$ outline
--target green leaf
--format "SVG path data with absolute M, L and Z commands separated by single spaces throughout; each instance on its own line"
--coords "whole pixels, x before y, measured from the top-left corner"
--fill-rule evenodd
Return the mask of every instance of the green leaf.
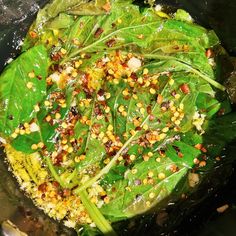
M 211 154 L 213 156 L 217 156 L 223 149 L 226 145 L 230 143 L 236 139 L 236 121 L 235 123 L 236 117 L 236 113 L 234 112 L 218 118 L 209 121 L 208 124 L 207 132 L 204 137 L 205 141 L 208 145 L 208 150 Z M 213 143 L 215 145 L 210 145 Z
M 70 27 L 74 22 L 73 16 L 63 13 L 60 13 L 56 18 L 46 24 L 48 25 L 44 26 L 49 29 L 55 30 L 56 29 L 61 29 Z
M 75 0 L 65 1 L 67 2 L 60 0 L 55 0 L 50 3 L 46 5 L 43 9 L 39 11 L 35 24 L 35 26 L 36 30 L 39 26 L 43 24 L 49 20 L 54 18 L 55 17 L 60 13 L 67 12 L 73 12 L 74 14 L 78 14 L 85 15 L 89 13 L 92 14 L 92 11 L 96 10 L 94 11 L 95 15 L 97 10 L 103 11 L 100 10 L 103 5 L 105 4 L 104 1 L 93 1 L 91 2 L 87 0 Z
M 177 20 L 181 21 L 192 22 L 192 18 L 189 13 L 182 9 L 178 9 L 175 14 L 174 18 Z
M 104 6 L 107 2 L 106 0 L 101 0 L 97 1 L 85 1 L 82 3 L 77 5 L 67 12 L 71 13 L 69 14 L 78 15 L 96 15 L 105 14 L 106 12 L 107 11 L 103 8 Z
M 209 118 L 213 116 L 220 108 L 221 105 L 220 105 L 219 101 L 213 98 L 207 94 L 200 93 L 197 98 L 196 104 L 198 108 L 201 112 L 206 113 Z
M 34 106 L 38 103 L 45 99 L 46 93 L 46 78 L 48 71 L 49 62 L 47 52 L 44 46 L 40 45 L 33 48 L 19 56 L 16 60 L 6 67 L 0 78 L 0 129 L 1 135 L 8 136 L 13 133 L 16 128 L 21 124 L 24 124 L 24 122 L 28 122 L 35 117 Z M 28 75 L 31 73 L 33 78 Z
M 38 144 L 39 142 L 43 142 L 48 151 L 53 151 L 54 149 L 54 145 L 56 142 L 55 138 L 60 134 L 57 130 L 57 129 L 59 125 L 58 123 L 52 124 L 45 122 L 45 119 L 47 115 L 51 114 L 54 110 L 58 108 L 57 104 L 53 104 L 57 107 L 53 107 L 49 109 L 43 105 L 39 112 L 38 111 L 36 115 L 34 118 L 34 123 L 39 126 L 39 130 L 35 132 L 31 132 L 30 134 L 26 134 L 18 136 L 17 138 L 13 140 L 11 144 L 16 150 L 21 151 L 25 153 L 32 153 L 36 150 L 32 150 L 31 146 L 34 144 Z M 61 115 L 61 119 L 64 120 L 67 116 L 70 109 L 70 105 L 72 101 L 71 91 L 72 93 L 72 91 L 70 87 L 66 89 L 65 93 L 68 106 L 66 108 L 60 109 L 59 115 L 60 114 Z M 54 87 L 50 92 L 46 100 L 55 92 L 61 91 L 57 89 L 59 88 Z M 43 102 L 41 103 L 44 103 L 44 99 Z
M 81 229 L 78 230 L 77 234 L 81 236 L 98 236 L 102 233 L 96 228 L 94 228 L 87 225 L 83 225 L 83 229 L 81 233 Z
M 189 168 L 182 166 L 180 162 L 173 162 L 167 157 L 161 160 L 161 162 L 157 162 L 156 159 L 158 156 L 156 153 L 150 160 L 146 162 L 142 162 L 138 164 L 133 166 L 132 170 L 127 170 L 125 174 L 125 179 L 117 181 L 112 187 L 112 189 L 108 190 L 108 195 L 111 200 L 101 208 L 101 212 L 112 221 L 118 221 L 122 219 L 129 218 L 133 216 L 137 216 L 149 211 L 157 206 L 161 207 L 160 203 L 171 195 L 171 194 L 177 186 L 180 180 L 184 178 Z M 173 173 L 169 169 L 173 164 L 177 165 L 179 169 L 177 172 Z M 165 174 L 164 179 L 159 179 L 157 174 Z M 150 174 L 154 176 L 150 178 Z

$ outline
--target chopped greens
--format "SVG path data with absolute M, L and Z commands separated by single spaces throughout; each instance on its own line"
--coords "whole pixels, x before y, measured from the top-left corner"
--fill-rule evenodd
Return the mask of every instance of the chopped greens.
M 167 206 L 169 202 L 177 202 L 184 195 L 191 195 L 205 178 L 204 173 L 209 172 L 221 163 L 221 152 L 225 146 L 236 138 L 236 115 L 230 111 L 230 103 L 227 98 L 221 100 L 215 95 L 220 91 L 225 94 L 225 87 L 216 80 L 217 59 L 214 63 L 214 50 L 220 43 L 215 33 L 194 23 L 190 15 L 181 8 L 172 16 L 150 7 L 141 8 L 130 1 L 98 1 L 76 0 L 70 1 L 54 0 L 39 12 L 25 39 L 21 55 L 4 70 L 0 77 L 0 135 L 5 141 L 5 150 L 9 164 L 21 187 L 44 212 L 55 219 L 64 221 L 66 226 L 74 228 L 84 228 L 84 233 L 96 234 L 95 226 L 102 234 L 117 235 L 112 227 L 113 223 L 156 211 Z

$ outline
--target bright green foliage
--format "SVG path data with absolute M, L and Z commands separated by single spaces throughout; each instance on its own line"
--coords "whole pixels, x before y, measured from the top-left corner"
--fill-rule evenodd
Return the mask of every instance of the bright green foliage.
M 206 49 L 219 45 L 219 41 L 215 33 L 193 23 L 188 13 L 179 9 L 173 17 L 163 19 L 151 8 L 147 8 L 142 11 L 130 1 L 112 1 L 111 11 L 104 8 L 106 1 L 67 1 L 55 0 L 40 11 L 30 30 L 36 32 L 36 37 L 28 34 L 23 48 L 25 52 L 9 65 L 0 77 L 0 135 L 8 138 L 21 123 L 35 121 L 39 127 L 39 131 L 18 136 L 11 143 L 15 149 L 27 153 L 33 153 L 32 145 L 43 141 L 47 152 L 46 164 L 54 177 L 62 187 L 74 189 L 74 194 L 78 194 L 93 220 L 102 232 L 114 234 L 107 220 L 114 222 L 157 210 L 167 205 L 168 201 L 177 201 L 183 193 L 189 193 L 193 190 L 187 184 L 188 173 L 194 168 L 199 171 L 214 168 L 215 164 L 214 158 L 219 155 L 226 144 L 235 139 L 236 127 L 234 113 L 217 118 L 217 112 L 223 107 L 230 113 L 230 104 L 228 100 L 220 101 L 214 94 L 219 90 L 225 91 L 224 87 L 215 80 L 215 72 L 218 65 L 212 66 L 206 55 Z M 77 68 L 75 78 L 61 87 L 56 84 L 46 86 L 46 77 L 52 72 L 49 68 L 49 53 L 52 59 L 50 65 L 59 67 L 57 73 L 65 74 L 68 67 L 73 67 L 80 59 L 83 63 Z M 102 62 L 109 64 L 118 53 L 120 58 L 127 58 L 118 65 L 125 71 L 129 71 L 128 62 L 129 57 L 139 58 L 141 64 L 139 68 L 128 75 L 124 73 L 119 75 L 118 82 L 112 77 L 114 73 L 98 66 Z M 62 137 L 66 136 L 70 140 L 76 140 L 75 147 L 66 157 L 70 161 L 59 167 L 51 163 L 50 156 L 53 151 L 58 151 Z M 101 205 L 90 202 L 87 192 L 91 193 L 96 183 L 103 188 L 109 201 Z M 44 105 L 56 93 L 61 93 L 67 107 L 60 108 L 58 101 L 54 101 L 49 108 Z M 72 116 L 75 120 L 69 134 L 62 133 L 63 121 L 69 122 Z M 60 113 L 60 120 L 53 123 L 44 122 L 49 113 L 54 115 L 56 111 Z M 139 82 L 140 79 L 146 80 L 156 77 L 156 82 L 151 85 Z M 33 70 L 41 79 L 29 78 L 28 73 Z M 204 168 L 196 164 L 198 158 L 207 162 Z M 91 88 L 84 81 L 91 79 L 97 86 Z M 35 89 L 30 90 L 25 85 L 32 81 Z M 34 106 L 40 103 L 40 110 L 34 113 Z M 127 82 L 133 76 L 136 80 L 134 84 Z M 151 135 L 158 135 L 153 143 Z M 200 144 L 207 149 L 196 148 Z M 14 119 L 9 119 L 9 115 L 13 115 Z M 70 73 L 65 76 L 66 78 L 71 77 Z

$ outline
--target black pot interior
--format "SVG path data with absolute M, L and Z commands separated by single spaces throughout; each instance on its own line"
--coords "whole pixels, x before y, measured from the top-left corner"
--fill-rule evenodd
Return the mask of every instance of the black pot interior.
M 24 196 L 18 189 L 18 187 L 11 175 L 8 173 L 7 168 L 3 160 L 3 153 L 1 153 L 0 164 L 1 179 L 0 182 L 0 222 L 9 219 L 18 225 L 21 230 L 26 229 L 32 235 L 71 235 L 75 234 L 42 214 L 38 209 L 35 209 L 31 201 Z M 235 186 L 236 174 L 233 174 L 230 180 L 227 184 L 222 183 L 222 188 L 213 195 L 211 195 L 189 216 L 184 218 L 182 223 L 178 228 L 173 230 L 169 235 L 208 235 L 212 234 L 216 235 L 229 236 L 236 234 L 236 226 L 234 222 L 236 218 L 236 211 L 232 209 L 220 217 L 216 212 L 215 209 L 220 206 L 225 204 L 236 205 L 236 190 Z M 156 3 L 186 9 L 198 23 L 208 28 L 213 28 L 220 38 L 223 45 L 231 56 L 236 56 L 236 26 L 235 22 L 236 18 L 236 1 L 228 0 L 160 0 Z M 0 50 L 1 54 L 0 61 L 0 71 L 2 70 L 7 60 L 12 57 L 14 58 L 19 52 L 19 43 L 26 33 L 29 26 L 32 22 L 39 8 L 44 6 L 48 0 L 0 0 Z M 145 234 L 148 235 L 157 235 L 150 227 Z M 235 156 L 235 150 L 232 144 L 231 153 Z

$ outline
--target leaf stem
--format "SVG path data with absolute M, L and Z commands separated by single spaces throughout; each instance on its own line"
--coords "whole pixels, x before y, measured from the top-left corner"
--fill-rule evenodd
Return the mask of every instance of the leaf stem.
M 46 156 L 45 159 L 48 167 L 51 173 L 54 178 L 63 188 L 67 186 L 65 184 L 57 173 L 51 161 L 51 160 L 50 156 Z
M 180 63 L 185 67 L 187 68 L 192 72 L 198 75 L 203 79 L 209 83 L 213 86 L 223 91 L 225 91 L 226 88 L 222 85 L 213 79 L 199 71 L 199 70 L 194 68 L 185 62 L 177 59 L 175 57 L 171 56 L 160 55 L 154 54 L 144 54 L 141 56 L 148 58 L 159 59 L 170 60 L 174 60 Z
M 88 194 L 86 190 L 82 190 L 79 195 L 81 200 L 89 215 L 93 221 L 96 225 L 98 229 L 102 232 L 103 235 L 116 236 L 118 236 L 117 235 L 113 229 L 110 224 L 106 219 L 101 213 L 97 207 L 90 201 Z
M 133 29 L 147 26 L 155 24 L 156 24 L 160 21 L 153 21 L 155 22 L 151 22 L 144 24 L 132 26 L 128 26 L 123 28 L 118 29 L 114 31 L 102 38 L 98 40 L 83 48 L 80 48 L 76 50 L 69 55 L 61 61 L 61 64 L 68 62 L 71 58 L 75 57 L 78 54 L 83 51 L 85 51 L 91 48 L 104 41 L 117 34 L 121 31 L 129 30 Z
M 185 66 L 191 69 L 192 71 L 193 72 L 201 77 L 213 86 L 219 89 L 220 90 L 225 91 L 226 89 L 225 87 L 216 81 L 205 75 L 196 69 L 192 68 L 188 65 L 186 64 Z

